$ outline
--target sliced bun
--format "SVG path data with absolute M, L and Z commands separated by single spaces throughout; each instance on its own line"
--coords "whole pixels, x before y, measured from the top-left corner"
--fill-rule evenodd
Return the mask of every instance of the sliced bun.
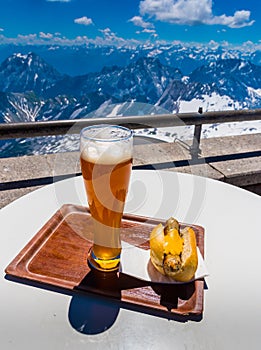
M 156 226 L 151 233 L 150 238 L 150 255 L 151 261 L 155 268 L 162 274 L 169 276 L 178 281 L 185 282 L 190 281 L 193 277 L 197 269 L 198 261 L 196 246 L 196 238 L 194 230 L 190 227 L 186 227 L 181 230 L 177 220 L 171 217 L 166 223 L 165 227 L 161 224 Z

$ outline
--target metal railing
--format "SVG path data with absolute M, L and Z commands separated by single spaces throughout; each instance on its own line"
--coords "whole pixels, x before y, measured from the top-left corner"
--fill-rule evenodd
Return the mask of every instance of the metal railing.
M 261 109 L 249 110 L 223 111 L 203 113 L 201 107 L 197 113 L 165 114 L 154 115 L 132 116 L 117 117 L 95 118 L 72 120 L 44 121 L 38 122 L 8 123 L 4 123 L 0 124 L 0 139 L 24 138 L 54 135 L 75 134 L 79 133 L 82 128 L 88 126 L 95 124 L 113 124 L 122 125 L 133 129 L 156 128 L 174 126 L 195 125 L 193 143 L 190 149 L 192 157 L 197 157 L 200 152 L 200 142 L 202 125 L 207 124 L 261 120 Z

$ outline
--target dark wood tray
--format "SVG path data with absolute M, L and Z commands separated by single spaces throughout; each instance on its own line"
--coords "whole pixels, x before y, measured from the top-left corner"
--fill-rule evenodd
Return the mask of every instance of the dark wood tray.
M 59 291 L 81 293 L 92 293 L 115 300 L 123 307 L 174 319 L 189 320 L 197 320 L 201 319 L 203 311 L 204 279 L 179 285 L 164 285 L 140 280 L 121 273 L 102 273 L 91 270 L 87 264 L 87 253 L 92 243 L 80 237 L 78 233 L 82 230 L 91 230 L 90 214 L 86 208 L 69 204 L 61 207 L 53 216 L 20 252 L 8 266 L 5 271 L 8 278 L 25 283 L 38 282 L 38 286 L 45 288 L 56 287 Z M 149 235 L 153 227 L 160 222 L 159 220 L 131 215 L 125 215 L 122 222 L 122 239 L 143 249 L 149 249 Z M 204 230 L 201 226 L 189 225 L 193 227 L 196 234 L 197 244 L 204 258 Z

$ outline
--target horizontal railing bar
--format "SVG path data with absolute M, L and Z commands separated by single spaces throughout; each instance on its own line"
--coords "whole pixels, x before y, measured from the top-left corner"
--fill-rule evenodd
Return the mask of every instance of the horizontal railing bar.
M 133 129 L 155 128 L 171 126 L 193 125 L 197 125 L 219 123 L 261 120 L 261 109 L 257 109 L 255 110 L 225 111 L 198 113 L 163 114 L 157 115 L 131 116 L 99 118 L 93 118 L 73 120 L 46 121 L 34 122 L 12 123 L 0 123 L 0 139 L 22 138 L 54 135 L 75 134 L 79 133 L 82 128 L 95 124 L 114 124 L 126 126 Z

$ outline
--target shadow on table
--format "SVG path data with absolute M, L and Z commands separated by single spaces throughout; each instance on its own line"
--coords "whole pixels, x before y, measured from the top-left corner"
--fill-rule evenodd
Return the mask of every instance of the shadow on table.
M 106 274 L 91 270 L 84 278 L 81 282 L 74 290 L 85 293 L 86 292 L 92 292 L 96 295 L 87 294 L 89 295 L 77 295 L 73 296 L 70 305 L 68 318 L 72 327 L 81 333 L 88 334 L 96 334 L 104 332 L 112 326 L 116 320 L 120 309 L 120 305 L 112 300 L 110 300 L 100 297 L 97 298 L 96 291 L 98 292 L 99 296 L 113 296 L 113 299 L 120 299 L 120 294 L 117 288 L 114 288 L 118 281 L 117 273 L 106 273 Z
M 98 299 L 93 297 L 86 298 L 86 296 L 76 295 L 78 296 L 73 296 L 70 304 L 68 317 L 71 325 L 74 329 L 81 333 L 91 335 L 98 334 L 103 332 L 107 330 L 113 325 L 117 318 L 120 309 L 119 306 L 112 302 L 108 302 L 107 300 Z
M 120 307 L 134 311 L 181 322 L 194 321 L 200 321 L 202 318 L 202 313 L 194 313 L 194 296 L 196 292 L 195 283 L 189 283 L 185 285 L 162 285 L 150 283 L 138 279 L 121 273 L 103 273 L 91 270 L 74 290 L 78 293 L 72 297 L 69 309 L 68 319 L 72 327 L 80 333 L 89 334 L 97 334 L 108 330 L 115 322 L 119 313 Z
M 150 315 L 180 322 L 194 321 L 201 322 L 203 315 L 203 310 L 199 300 L 203 300 L 203 292 L 207 287 L 202 280 L 182 285 L 172 285 L 152 283 L 135 278 L 122 273 L 102 273 L 92 270 L 90 270 L 77 286 L 71 289 L 61 287 L 50 284 L 10 275 L 4 275 L 7 280 L 71 296 L 71 299 L 68 314 L 68 319 L 72 327 L 80 333 L 89 334 L 98 334 L 103 332 L 110 328 L 115 322 L 121 308 L 143 313 Z M 200 283 L 200 289 L 196 284 Z
M 190 313 L 188 308 L 194 307 L 190 304 L 196 291 L 194 283 L 190 283 L 185 285 L 161 285 L 146 282 L 124 274 L 111 273 L 101 274 L 91 270 L 83 279 L 77 287 L 71 290 L 9 275 L 5 275 L 5 278 L 10 281 L 24 284 L 58 293 L 69 295 L 71 299 L 68 314 L 68 319 L 72 327 L 80 333 L 92 335 L 101 333 L 109 329 L 115 322 L 121 308 L 143 313 L 180 322 L 194 321 L 198 322 L 202 320 L 202 313 Z M 183 304 L 179 305 L 181 299 Z

